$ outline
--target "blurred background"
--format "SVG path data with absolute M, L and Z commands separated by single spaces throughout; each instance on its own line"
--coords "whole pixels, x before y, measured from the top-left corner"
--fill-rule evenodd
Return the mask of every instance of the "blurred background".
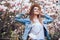
M 17 16 L 15 15 L 20 16 L 18 15 L 17 14 L 21 14 L 20 13 L 24 14 L 24 19 L 26 15 L 27 16 L 26 14 L 28 14 L 30 9 L 30 6 L 35 3 L 37 3 L 41 6 L 42 10 L 41 9 L 42 13 L 46 13 L 51 16 L 54 20 L 53 22 L 47 25 L 48 27 L 49 32 L 51 37 L 51 40 L 60 40 L 60 0 L 0 0 L 0 40 L 22 40 L 22 38 L 21 38 L 23 34 L 24 30 L 24 25 L 20 23 L 15 21 L 15 16 Z

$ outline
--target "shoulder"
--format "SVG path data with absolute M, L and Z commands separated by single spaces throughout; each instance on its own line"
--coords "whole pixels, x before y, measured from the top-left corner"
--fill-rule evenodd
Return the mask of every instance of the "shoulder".
M 24 18 L 26 24 L 31 24 L 31 20 L 28 18 Z

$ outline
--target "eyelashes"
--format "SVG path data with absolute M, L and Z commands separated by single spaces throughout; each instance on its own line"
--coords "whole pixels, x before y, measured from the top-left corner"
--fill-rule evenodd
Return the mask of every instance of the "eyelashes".
M 34 8 L 33 10 L 40 10 L 35 8 Z

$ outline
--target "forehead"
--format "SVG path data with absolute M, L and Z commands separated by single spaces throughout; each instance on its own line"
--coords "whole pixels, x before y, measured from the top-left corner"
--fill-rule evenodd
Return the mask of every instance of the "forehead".
M 34 9 L 40 9 L 38 7 L 34 7 Z

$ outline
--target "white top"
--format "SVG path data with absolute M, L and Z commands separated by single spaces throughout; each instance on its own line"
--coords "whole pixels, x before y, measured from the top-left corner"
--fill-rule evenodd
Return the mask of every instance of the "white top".
M 30 37 L 33 39 L 44 39 L 44 32 L 42 24 L 36 19 L 34 24 L 31 25 L 33 25 L 31 30 L 29 34 L 29 38 Z

